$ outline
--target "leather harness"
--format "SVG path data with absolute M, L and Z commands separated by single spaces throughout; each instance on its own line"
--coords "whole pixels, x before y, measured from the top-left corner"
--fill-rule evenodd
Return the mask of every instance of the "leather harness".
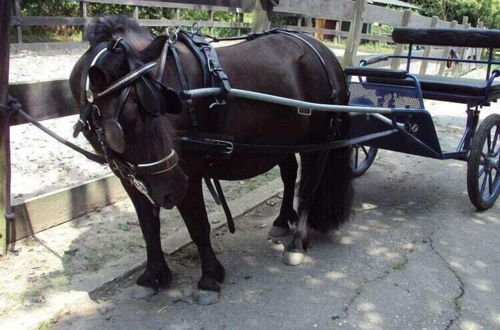
M 174 149 L 168 151 L 164 157 L 154 162 L 133 164 L 124 160 L 119 156 L 125 149 L 124 134 L 119 121 L 120 114 L 129 94 L 132 84 L 135 84 L 141 104 L 150 116 L 157 116 L 161 108 L 166 106 L 158 90 L 169 89 L 163 83 L 164 79 L 166 59 L 169 54 L 173 57 L 182 91 L 190 90 L 181 60 L 175 45 L 176 40 L 183 42 L 196 57 L 202 70 L 205 87 L 220 87 L 222 92 L 209 107 L 211 122 L 221 123 L 226 103 L 225 95 L 231 88 L 229 79 L 223 70 L 214 47 L 200 33 L 177 30 L 166 42 L 161 53 L 156 78 L 148 73 L 157 66 L 158 62 L 141 63 L 132 47 L 122 38 L 98 45 L 89 69 L 104 58 L 109 53 L 121 49 L 125 52 L 130 72 L 97 94 L 90 90 L 88 73 L 82 87 L 86 92 L 86 102 L 80 112 L 80 118 L 73 128 L 75 137 L 81 132 L 87 133 L 94 131 L 104 156 L 91 153 L 60 137 L 46 128 L 36 120 L 23 111 L 17 100 L 11 99 L 8 106 L 2 106 L 2 110 L 11 110 L 10 113 L 17 113 L 52 137 L 88 158 L 99 163 L 108 163 L 111 169 L 118 177 L 129 182 L 139 191 L 145 195 L 152 204 L 156 205 L 150 195 L 150 189 L 141 176 L 168 172 L 175 168 L 179 159 Z M 233 137 L 220 135 L 210 132 L 217 131 L 218 127 L 201 129 L 197 118 L 192 100 L 184 96 L 183 101 L 186 106 L 192 126 L 192 131 L 181 136 L 179 140 L 183 146 L 191 150 L 205 154 L 209 160 L 216 155 L 228 158 L 235 152 L 260 153 L 287 153 L 325 151 L 335 148 L 345 147 L 357 142 L 350 140 L 334 141 L 338 131 L 336 122 L 332 119 L 331 128 L 327 142 L 315 144 L 288 146 L 259 145 L 236 143 Z M 324 60 L 316 48 L 298 33 L 280 29 L 274 29 L 259 33 L 251 33 L 243 37 L 211 38 L 213 42 L 225 40 L 250 40 L 269 34 L 282 33 L 301 41 L 314 52 L 323 67 L 332 92 L 331 97 L 333 102 L 338 98 Z M 222 204 L 227 219 L 230 232 L 234 233 L 235 229 L 233 220 L 218 178 L 204 177 L 204 181 L 217 204 Z M 120 96 L 112 118 L 103 118 L 95 102 L 106 95 L 120 91 Z M 303 113 L 297 112 L 303 116 L 311 113 Z

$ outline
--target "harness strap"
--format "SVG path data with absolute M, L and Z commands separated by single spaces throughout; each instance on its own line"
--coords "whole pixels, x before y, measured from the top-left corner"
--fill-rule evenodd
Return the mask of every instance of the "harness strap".
M 201 42 L 206 43 L 206 41 L 203 42 L 200 38 L 197 38 L 198 45 L 193 40 L 193 34 L 192 34 L 182 30 L 178 32 L 178 39 L 181 41 L 190 49 L 197 59 L 201 69 L 203 75 L 203 79 L 205 86 L 209 86 L 211 82 L 210 75 L 208 69 L 207 62 L 206 64 L 206 59 L 203 53 L 200 49 L 199 43 Z
M 220 201 L 227 219 L 228 226 L 230 233 L 234 234 L 235 232 L 235 227 L 233 218 L 230 210 L 225 197 L 221 186 L 219 180 L 214 178 L 213 180 L 215 187 L 217 193 L 220 198 Z
M 225 93 L 231 89 L 229 79 L 228 77 L 221 67 L 219 59 L 214 47 L 208 44 L 204 46 L 203 45 L 202 49 L 207 59 L 208 69 L 213 76 L 217 79 L 221 87 Z M 212 78 L 212 87 L 215 83 Z
M 302 153 L 323 151 L 328 150 L 345 147 L 355 144 L 360 144 L 367 141 L 387 136 L 398 132 L 400 131 L 394 128 L 353 138 L 326 142 L 322 143 L 312 144 L 286 146 L 247 144 L 246 143 L 230 142 L 234 152 L 266 154 L 272 153 L 283 154 Z M 211 145 L 211 141 L 203 141 L 187 137 L 182 137 L 178 140 L 189 149 L 198 150 L 203 148 L 204 151 L 208 147 L 216 148 L 219 150 L 224 150 L 228 145 L 223 146 L 219 143 L 215 145 Z
M 223 70 L 221 66 L 214 48 L 209 44 L 203 36 L 196 34 L 180 31 L 178 35 L 179 39 L 188 47 L 198 60 L 203 74 L 203 79 L 205 87 L 214 87 L 217 79 L 220 85 L 225 92 L 230 90 L 229 79 Z M 198 145 L 197 151 L 206 153 L 208 158 L 212 158 L 214 154 L 225 154 L 230 155 L 232 151 L 232 145 L 224 140 L 218 138 L 213 135 L 199 132 L 199 124 L 194 107 L 191 99 L 187 99 L 188 111 L 193 127 L 195 137 L 192 139 L 198 141 L 203 141 L 203 143 Z M 228 205 L 225 198 L 222 188 L 218 179 L 209 177 L 207 174 L 204 178 L 205 183 L 216 204 L 222 204 L 230 232 L 235 233 L 234 221 Z M 187 91 L 188 85 L 181 62 L 176 49 L 173 46 L 172 49 L 182 89 Z M 210 122 L 217 122 L 216 117 L 217 111 L 210 106 L 209 112 Z M 216 100 L 215 104 L 220 105 L 226 103 Z
M 178 74 L 179 80 L 182 90 L 185 90 L 189 88 L 189 86 L 185 72 L 177 50 L 175 47 L 170 47 L 173 57 L 176 68 Z M 193 101 L 189 99 L 185 100 L 187 107 L 188 113 L 190 117 L 194 131 L 197 132 L 199 127 L 199 122 L 197 118 L 194 106 Z
M 87 159 L 91 160 L 100 164 L 105 164 L 107 163 L 104 157 L 85 150 L 82 148 L 76 145 L 61 137 L 47 128 L 21 109 L 18 109 L 17 112 L 22 117 L 28 122 L 32 124 L 59 142 L 63 144 L 86 157 Z
M 272 31 L 275 33 L 282 33 L 286 35 L 290 36 L 301 41 L 310 49 L 314 52 L 316 56 L 319 60 L 323 68 L 332 91 L 334 90 L 334 85 L 329 74 L 328 73 L 325 61 L 317 49 L 307 40 L 300 36 L 297 32 L 293 33 L 292 32 L 280 29 L 274 29 L 270 31 Z

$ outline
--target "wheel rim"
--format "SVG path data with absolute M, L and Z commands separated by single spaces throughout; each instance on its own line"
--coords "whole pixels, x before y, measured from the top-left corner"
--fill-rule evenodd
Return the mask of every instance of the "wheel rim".
M 355 145 L 353 146 L 354 150 L 354 164 L 353 168 L 356 173 L 361 171 L 371 164 L 372 153 L 372 149 L 368 147 L 360 145 Z M 360 163 L 360 159 L 361 157 L 362 161 Z
M 487 203 L 496 198 L 500 190 L 500 173 L 499 169 L 500 165 L 500 128 L 498 125 L 494 125 L 488 132 L 482 149 L 477 178 L 480 196 Z

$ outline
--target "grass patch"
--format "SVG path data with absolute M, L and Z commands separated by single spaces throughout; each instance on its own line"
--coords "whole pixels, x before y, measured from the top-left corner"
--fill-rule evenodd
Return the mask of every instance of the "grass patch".
M 391 266 L 391 268 L 395 271 L 402 271 L 406 266 L 407 262 L 398 262 L 400 263 L 396 263 Z
M 358 296 L 364 291 L 364 287 L 363 285 L 359 285 L 355 290 L 355 294 Z
M 457 309 L 460 309 L 461 307 L 461 303 L 459 298 L 454 298 L 453 301 L 453 303 Z
M 52 320 L 47 320 L 39 322 L 36 328 L 36 329 L 41 330 L 49 329 L 50 328 L 56 324 L 57 322 L 51 319 Z
M 245 181 L 246 184 L 249 191 L 253 191 L 261 186 L 265 183 L 272 181 L 280 176 L 280 171 L 278 166 L 276 166 L 267 172 L 259 176 L 246 180 Z

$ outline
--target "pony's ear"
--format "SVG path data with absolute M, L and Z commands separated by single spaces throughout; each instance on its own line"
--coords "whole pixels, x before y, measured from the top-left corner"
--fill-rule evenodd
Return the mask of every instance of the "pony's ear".
M 140 56 L 141 58 L 144 62 L 148 62 L 152 61 L 156 59 L 160 56 L 164 46 L 167 40 L 167 36 L 163 35 L 156 37 L 147 47 L 140 52 Z

